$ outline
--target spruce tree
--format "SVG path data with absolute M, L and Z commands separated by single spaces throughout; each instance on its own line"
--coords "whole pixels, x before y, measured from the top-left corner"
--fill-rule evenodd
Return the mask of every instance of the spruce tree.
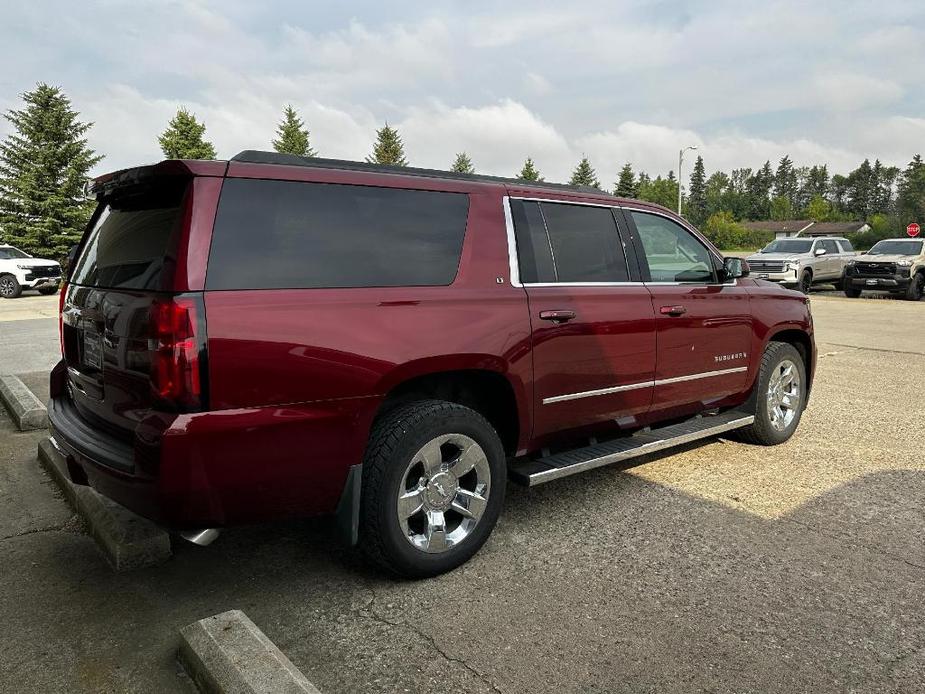
M 897 193 L 897 206 L 901 223 L 905 225 L 911 222 L 925 222 L 925 163 L 920 155 L 916 154 L 902 174 L 900 180 Z
M 543 181 L 544 179 L 540 176 L 540 172 L 536 168 L 531 157 L 527 157 L 522 168 L 516 177 L 522 180 L 534 182 Z
M 87 146 L 85 135 L 92 125 L 78 120 L 79 113 L 72 108 L 70 100 L 59 89 L 40 82 L 34 90 L 21 95 L 26 107 L 21 110 L 11 110 L 4 115 L 14 130 L 0 145 L 0 229 L 3 241 L 16 245 L 31 254 L 57 259 L 65 255 L 70 247 L 78 241 L 95 206 L 84 194 L 89 170 L 103 158 Z
M 169 159 L 216 159 L 216 151 L 211 143 L 203 139 L 206 128 L 205 124 L 197 121 L 194 115 L 181 106 L 169 123 L 168 127 L 158 138 L 159 143 L 165 157 Z
M 454 172 L 471 174 L 476 173 L 471 159 L 466 152 L 461 152 L 456 155 L 456 159 L 452 165 L 450 170 Z
M 773 186 L 774 196 L 786 198 L 792 206 L 796 203 L 798 185 L 797 174 L 789 157 L 786 154 L 780 161 L 773 180 Z
M 614 194 L 619 197 L 634 198 L 637 196 L 637 183 L 630 163 L 626 163 L 621 169 L 618 180 L 615 186 Z
M 384 126 L 377 130 L 377 140 L 374 146 L 373 153 L 365 161 L 372 163 L 397 166 L 407 166 L 407 161 L 404 153 L 402 140 L 397 130 L 389 126 L 387 121 Z
M 272 143 L 275 152 L 312 157 L 317 156 L 316 152 L 310 147 L 309 132 L 304 126 L 304 122 L 299 118 L 297 112 L 288 104 L 284 111 L 283 117 L 277 128 L 277 138 Z
M 581 160 L 576 167 L 572 174 L 569 184 L 577 186 L 589 186 L 600 189 L 600 184 L 597 178 L 596 173 L 587 156 L 583 156 Z
M 701 227 L 707 220 L 706 180 L 704 163 L 702 157 L 698 155 L 690 179 L 690 186 L 688 192 L 688 200 L 687 205 L 688 217 L 693 225 Z

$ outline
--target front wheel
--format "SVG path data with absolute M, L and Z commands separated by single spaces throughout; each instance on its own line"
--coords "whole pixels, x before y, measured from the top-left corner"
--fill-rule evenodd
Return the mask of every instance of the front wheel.
M 905 299 L 912 301 L 919 301 L 922 297 L 925 286 L 925 273 L 919 271 L 911 280 L 905 294 Z
M 800 278 L 798 287 L 801 292 L 805 294 L 809 294 L 813 283 L 811 271 L 805 270 L 802 274 Z
M 746 442 L 763 445 L 776 445 L 787 441 L 797 428 L 805 405 L 806 395 L 806 369 L 800 353 L 791 344 L 771 341 L 764 353 L 753 396 L 755 420 L 752 425 L 737 432 L 737 438 Z
M 506 458 L 500 438 L 488 421 L 472 409 L 450 402 L 430 400 L 403 405 L 381 417 L 374 425 L 363 466 L 360 523 L 360 544 L 368 556 L 379 565 L 399 575 L 411 578 L 434 576 L 456 568 L 474 555 L 489 537 L 500 514 L 506 486 Z
M 844 292 L 847 298 L 857 298 L 861 296 L 861 290 L 859 289 L 849 287 L 846 285 Z

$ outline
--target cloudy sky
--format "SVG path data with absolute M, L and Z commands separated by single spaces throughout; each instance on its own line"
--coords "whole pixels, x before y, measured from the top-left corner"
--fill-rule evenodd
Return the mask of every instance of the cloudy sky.
M 458 150 L 468 151 L 480 172 L 512 176 L 529 154 L 548 180 L 564 180 L 582 154 L 590 156 L 604 184 L 610 184 L 625 161 L 654 175 L 676 168 L 678 147 L 697 144 L 709 170 L 759 165 L 788 153 L 799 164 L 828 163 L 833 171 L 847 172 L 866 156 L 904 166 L 915 152 L 925 152 L 925 4 L 922 0 L 832 1 L 735 0 L 551 3 L 510 0 L 503 2 L 330 2 L 222 0 L 87 0 L 72 2 L 2 0 L 0 16 L 0 110 L 19 107 L 19 94 L 40 80 L 63 87 L 85 118 L 94 122 L 90 144 L 106 156 L 98 172 L 160 159 L 156 138 L 178 106 L 187 106 L 204 122 L 221 158 L 246 148 L 268 149 L 283 106 L 290 102 L 308 122 L 314 146 L 322 156 L 360 159 L 369 153 L 376 128 L 386 120 L 400 129 L 412 165 L 446 168 Z

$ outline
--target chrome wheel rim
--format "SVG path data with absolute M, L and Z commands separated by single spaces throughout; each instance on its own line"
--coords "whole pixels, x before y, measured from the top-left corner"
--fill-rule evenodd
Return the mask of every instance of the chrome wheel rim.
M 770 376 L 767 394 L 767 407 L 771 425 L 778 431 L 782 431 L 790 427 L 799 411 L 801 400 L 801 390 L 800 375 L 796 364 L 791 359 L 785 359 L 779 363 Z
M 468 436 L 453 433 L 438 436 L 427 443 L 413 456 L 402 477 L 396 505 L 396 512 L 403 535 L 412 546 L 426 553 L 444 552 L 458 545 L 471 535 L 486 510 L 490 492 L 491 474 L 487 457 L 481 446 Z
M 0 295 L 6 297 L 12 295 L 14 291 L 13 281 L 9 277 L 0 279 Z

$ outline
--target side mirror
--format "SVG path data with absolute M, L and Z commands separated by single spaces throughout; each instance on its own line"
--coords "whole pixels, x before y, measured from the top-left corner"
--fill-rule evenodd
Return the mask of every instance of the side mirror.
M 746 277 L 750 274 L 750 269 L 747 261 L 741 258 L 733 257 L 726 257 L 723 261 L 723 268 L 724 280 L 734 279 Z
M 814 253 L 814 255 L 818 257 L 819 256 L 825 255 L 827 251 L 826 250 L 825 248 L 817 248 Z

